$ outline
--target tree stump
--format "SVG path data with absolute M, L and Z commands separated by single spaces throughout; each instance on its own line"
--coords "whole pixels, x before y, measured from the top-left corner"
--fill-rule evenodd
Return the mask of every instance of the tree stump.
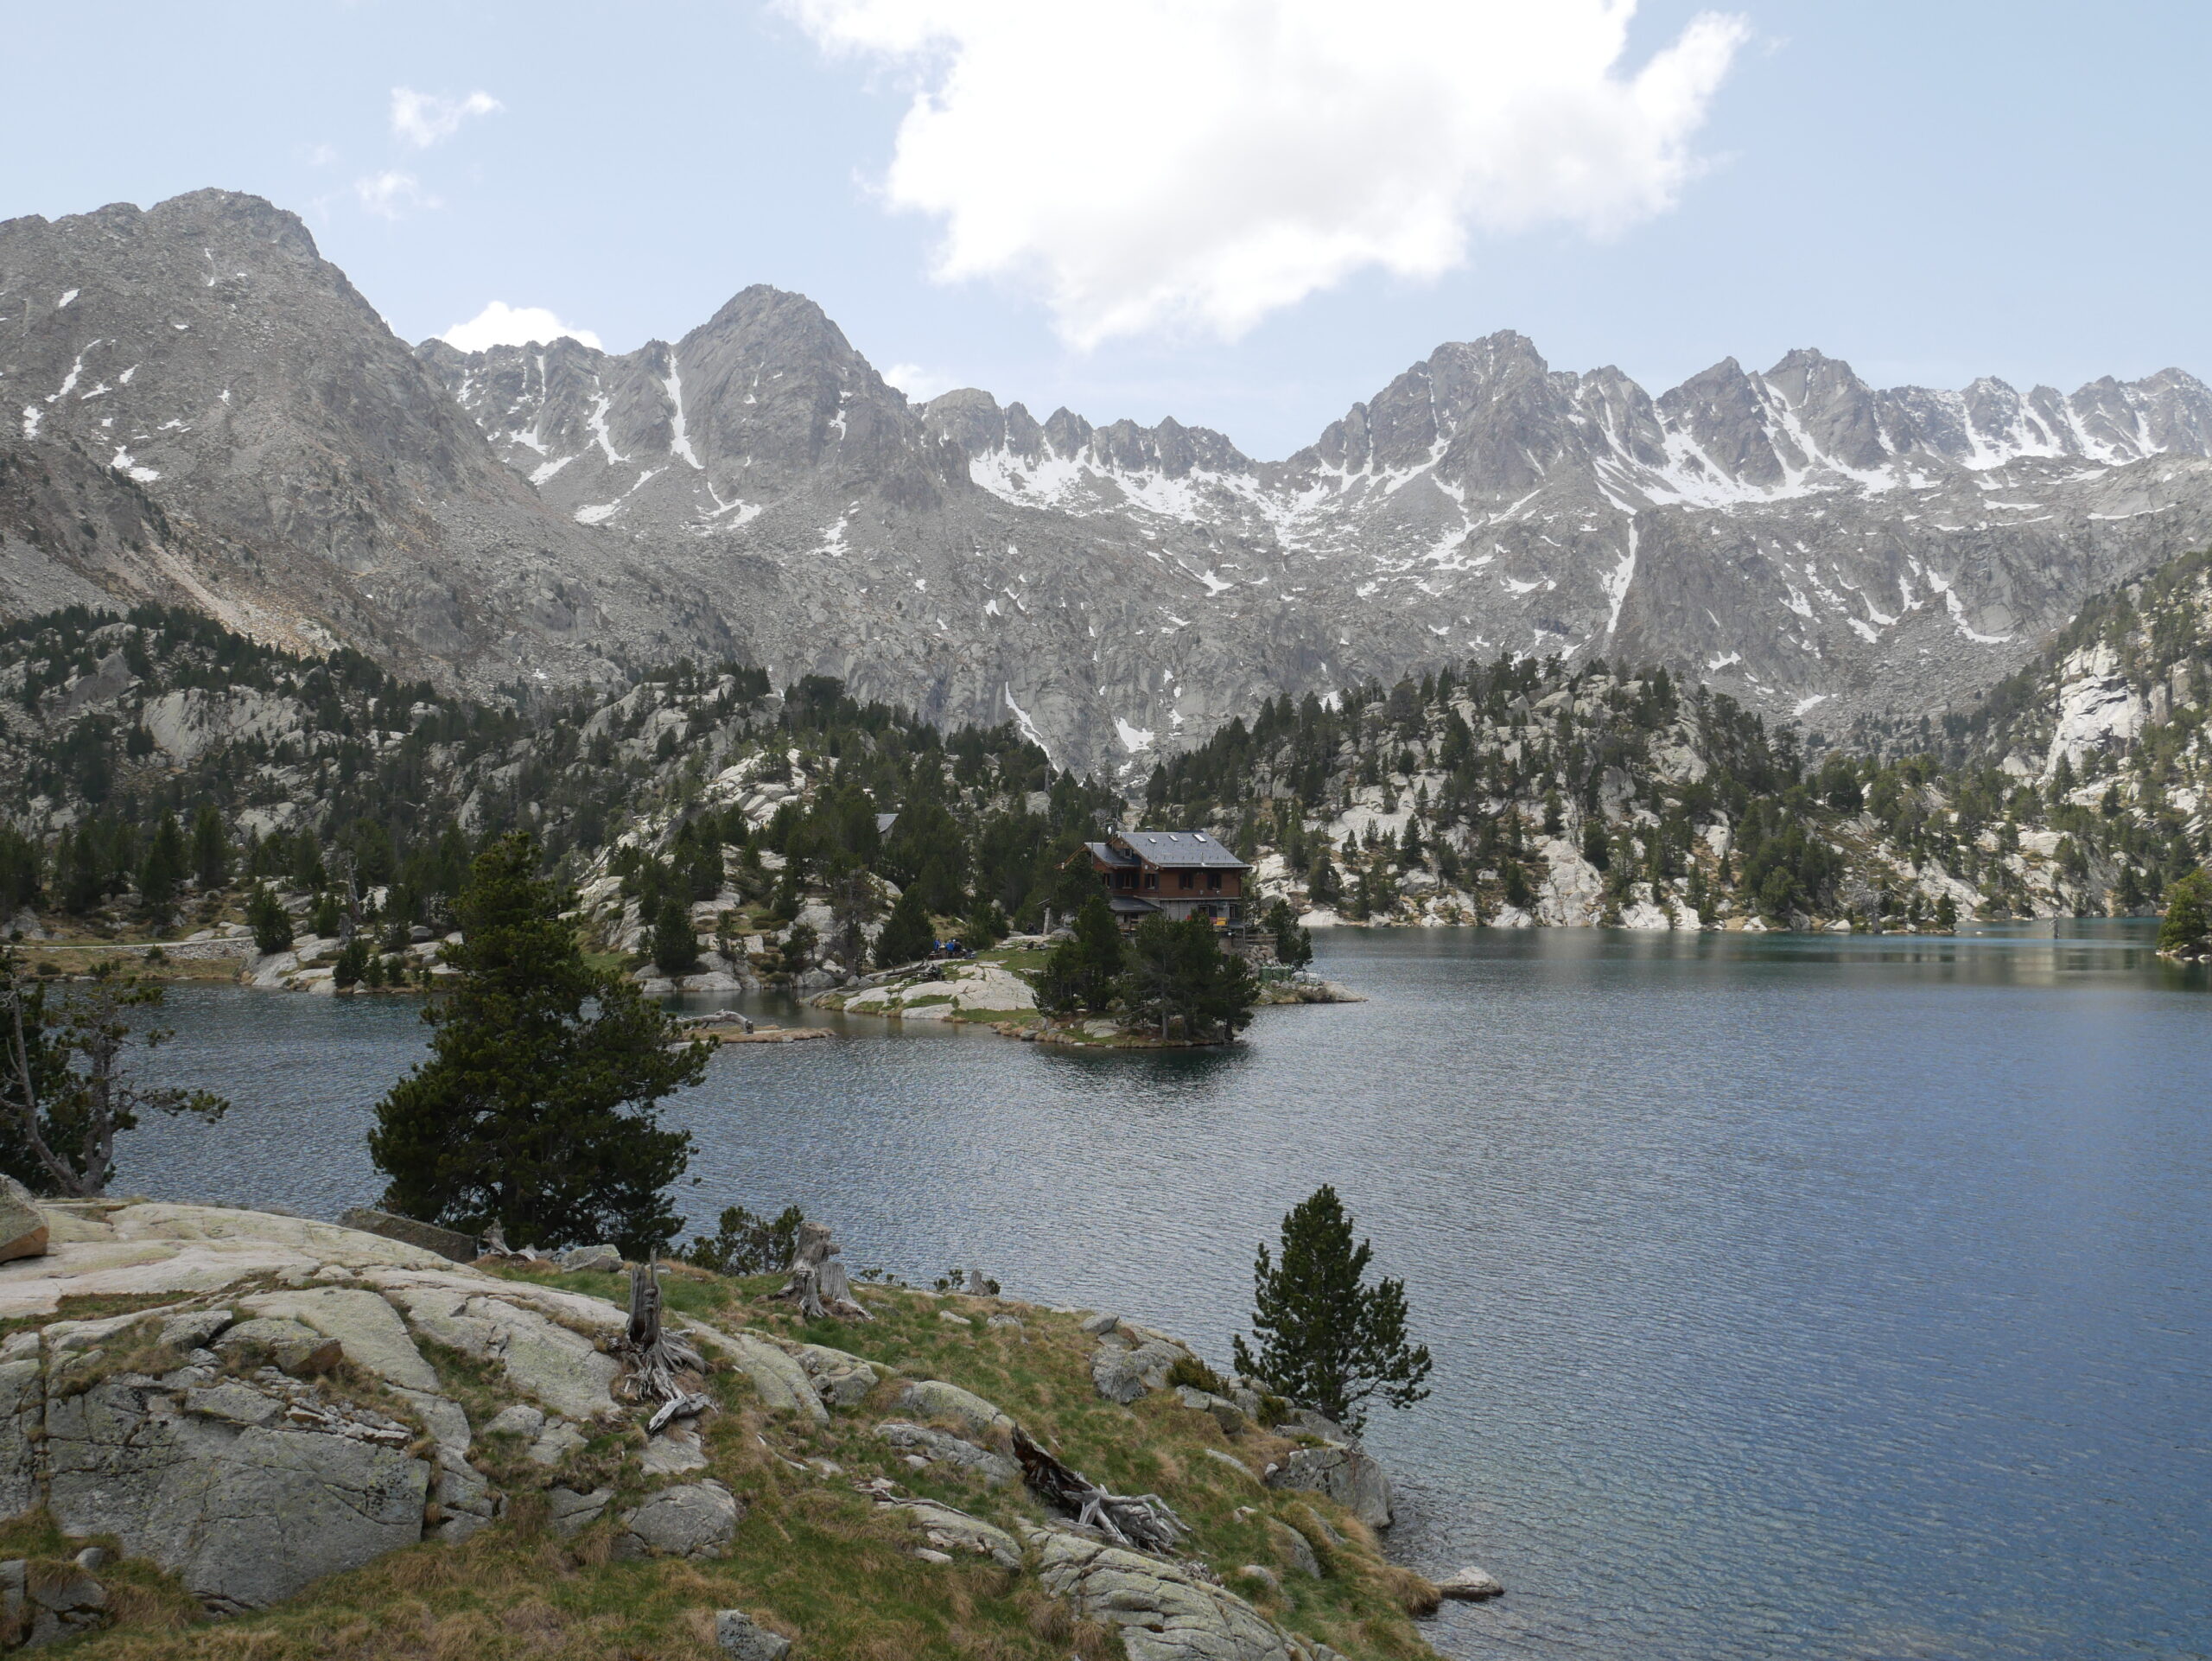
M 799 1225 L 786 1286 L 776 1295 L 796 1301 L 802 1315 L 807 1319 L 873 1320 L 871 1315 L 853 1296 L 839 1248 L 826 1225 L 808 1220 Z
M 703 1376 L 707 1365 L 699 1352 L 664 1333 L 662 1325 L 662 1295 L 656 1258 L 630 1271 L 629 1316 L 624 1334 L 609 1347 L 630 1363 L 632 1373 L 626 1382 L 633 1398 L 647 1398 L 666 1404 L 657 1416 L 654 1428 L 684 1411 L 683 1405 L 695 1399 L 677 1375 L 684 1370 Z

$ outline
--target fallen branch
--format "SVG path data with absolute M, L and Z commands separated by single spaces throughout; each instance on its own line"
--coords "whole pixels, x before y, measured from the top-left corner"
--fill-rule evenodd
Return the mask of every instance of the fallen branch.
M 1115 1495 L 1059 1461 L 1016 1425 L 1012 1431 L 1013 1448 L 1029 1486 L 1047 1502 L 1073 1515 L 1079 1524 L 1096 1530 L 1120 1545 L 1169 1556 L 1191 1531 L 1160 1495 L 1153 1494 L 1135 1497 Z

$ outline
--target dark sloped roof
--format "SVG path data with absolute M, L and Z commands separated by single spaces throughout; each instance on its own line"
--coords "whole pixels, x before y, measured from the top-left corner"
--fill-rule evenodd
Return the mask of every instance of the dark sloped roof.
M 1157 866 L 1173 868 L 1195 868 L 1245 870 L 1250 867 L 1206 831 L 1165 831 L 1139 830 L 1119 832 L 1119 839 L 1131 850 Z
M 1088 842 L 1085 846 L 1095 857 L 1102 862 L 1110 866 L 1135 866 L 1140 862 L 1136 856 L 1104 842 Z

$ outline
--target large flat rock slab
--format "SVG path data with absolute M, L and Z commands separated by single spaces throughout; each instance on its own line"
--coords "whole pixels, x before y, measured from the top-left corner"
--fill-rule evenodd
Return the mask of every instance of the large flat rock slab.
M 45 1255 L 0 1263 L 0 1319 L 54 1312 L 63 1296 L 215 1293 L 251 1276 L 296 1271 L 304 1276 L 333 1263 L 347 1269 L 455 1267 L 433 1252 L 335 1225 L 262 1212 L 160 1202 L 86 1202 L 60 1205 L 42 1204 L 50 1225 Z

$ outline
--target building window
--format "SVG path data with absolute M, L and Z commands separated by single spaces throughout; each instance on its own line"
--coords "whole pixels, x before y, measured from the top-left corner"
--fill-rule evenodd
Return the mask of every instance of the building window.
M 1194 873 L 1187 871 L 1180 873 L 1179 888 L 1188 891 L 1195 887 Z
M 1207 875 L 1206 887 L 1210 892 L 1219 892 L 1222 886 L 1221 874 L 1217 871 L 1209 871 Z
M 1149 890 L 1156 890 L 1159 885 L 1158 874 L 1154 872 L 1147 872 L 1145 875 L 1144 887 Z

